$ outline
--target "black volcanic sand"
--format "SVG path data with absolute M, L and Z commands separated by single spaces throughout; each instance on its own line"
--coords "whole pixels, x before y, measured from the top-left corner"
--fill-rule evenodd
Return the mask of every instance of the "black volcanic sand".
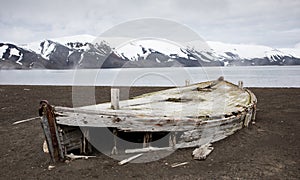
M 130 163 L 120 167 L 116 161 L 100 153 L 97 158 L 85 160 L 76 160 L 69 163 L 56 163 L 54 169 L 48 170 L 50 163 L 49 155 L 41 151 L 44 138 L 39 119 L 12 126 L 12 122 L 37 116 L 38 103 L 42 99 L 47 99 L 52 104 L 62 106 L 72 106 L 72 87 L 22 86 L 0 86 L 0 140 L 1 144 L 0 149 L 0 179 L 125 179 L 248 179 L 300 179 L 300 166 L 299 162 L 300 156 L 300 89 L 288 89 L 252 88 L 258 99 L 258 109 L 256 123 L 248 128 L 244 128 L 231 136 L 219 142 L 214 143 L 214 150 L 205 161 L 199 161 L 193 160 L 191 154 L 194 148 L 179 150 L 167 157 L 151 163 L 137 164 Z M 96 87 L 96 99 L 97 103 L 110 101 L 110 87 Z M 164 88 L 130 88 L 130 96 L 134 96 Z M 173 168 L 168 165 L 188 161 L 188 165 Z

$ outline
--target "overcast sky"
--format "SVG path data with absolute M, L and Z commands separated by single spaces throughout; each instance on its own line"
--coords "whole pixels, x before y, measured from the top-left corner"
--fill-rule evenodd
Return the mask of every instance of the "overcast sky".
M 231 43 L 258 44 L 266 45 L 274 47 L 300 47 L 300 0 L 188 0 L 151 0 L 147 1 L 143 0 L 88 0 L 84 1 L 80 0 L 8 0 L 0 2 L 0 42 L 6 42 L 25 43 L 50 38 L 82 34 L 88 34 L 97 36 L 118 24 L 135 19 L 146 17 L 151 17 L 168 19 L 188 26 L 200 35 L 203 39 Z

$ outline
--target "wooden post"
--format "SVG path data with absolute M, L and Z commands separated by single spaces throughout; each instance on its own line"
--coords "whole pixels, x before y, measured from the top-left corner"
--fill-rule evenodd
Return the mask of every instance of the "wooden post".
M 248 110 L 247 114 L 246 114 L 244 122 L 244 126 L 248 127 L 249 124 L 252 118 L 252 110 Z
M 111 108 L 115 110 L 119 109 L 120 108 L 119 105 L 119 93 L 120 93 L 119 89 L 115 88 L 112 88 L 111 91 Z
M 175 148 L 177 142 L 176 141 L 176 136 L 177 132 L 170 132 L 169 141 L 169 147 Z
M 252 112 L 253 110 L 252 116 L 252 120 L 254 123 L 256 116 L 256 104 L 253 105 L 253 108 Z
M 82 139 L 82 145 L 83 143 L 82 149 L 82 153 L 87 154 L 90 152 L 91 152 L 91 146 L 88 140 L 89 138 L 89 130 L 90 129 L 86 128 L 81 127 L 81 131 L 83 136 Z
M 152 133 L 148 132 L 147 131 L 144 135 L 143 148 L 150 147 L 150 143 L 152 139 Z
M 241 89 L 243 89 L 243 81 L 238 81 L 238 87 Z
M 118 154 L 117 145 L 117 129 L 113 129 L 113 138 L 114 144 L 111 154 L 113 155 L 117 155 Z
M 185 86 L 189 86 L 190 84 L 190 80 L 185 80 Z

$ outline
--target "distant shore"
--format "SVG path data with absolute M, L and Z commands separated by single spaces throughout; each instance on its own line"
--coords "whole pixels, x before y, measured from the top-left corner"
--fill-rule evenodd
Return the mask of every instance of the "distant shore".
M 161 68 L 133 68 L 99 69 L 58 70 L 51 70 L 47 69 L 41 70 L 0 70 L 0 84 L 5 85 L 35 85 L 80 86 L 134 86 L 139 87 L 143 86 L 150 87 L 169 87 L 182 86 L 186 85 L 186 82 L 195 83 L 218 79 L 222 75 L 226 80 L 235 84 L 239 81 L 243 81 L 245 87 L 296 87 L 300 88 L 300 80 L 299 78 L 300 66 L 232 66 L 230 67 L 183 67 Z

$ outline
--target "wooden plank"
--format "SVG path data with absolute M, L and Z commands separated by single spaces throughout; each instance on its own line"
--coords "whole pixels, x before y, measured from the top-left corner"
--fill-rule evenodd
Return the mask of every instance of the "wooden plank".
M 83 141 L 83 136 L 81 130 L 77 127 L 78 128 L 67 126 L 60 126 L 61 131 L 62 129 L 61 145 L 63 146 L 65 154 L 70 151 L 73 150 L 80 149 L 80 151 L 84 151 L 81 149 L 83 148 L 83 144 L 82 139 Z
M 185 165 L 189 164 L 189 162 L 185 162 L 181 163 L 175 163 L 170 166 L 173 168 Z
M 240 89 L 228 83 L 222 82 L 224 83 L 218 83 L 218 87 L 216 89 L 212 89 L 212 93 L 203 92 L 196 90 L 201 85 L 193 85 L 181 88 L 171 89 L 134 98 L 134 99 L 122 101 L 119 102 L 124 105 L 117 110 L 114 110 L 110 105 L 106 103 L 97 105 L 77 108 L 69 108 L 55 107 L 59 111 L 69 111 L 80 113 L 94 114 L 112 116 L 126 116 L 135 117 L 144 116 L 153 117 L 158 116 L 162 117 L 166 116 L 171 117 L 186 116 L 195 117 L 206 116 L 209 114 L 213 114 L 217 113 L 218 108 L 212 109 L 210 108 L 215 100 L 219 98 L 222 101 L 229 103 L 223 105 L 228 109 L 228 112 L 232 112 L 239 111 L 241 108 L 234 105 L 238 103 L 242 106 L 246 106 L 245 102 L 248 102 L 245 98 L 249 98 L 249 94 L 243 90 Z M 196 109 L 192 110 L 186 109 L 180 111 L 175 115 L 176 111 L 168 110 L 173 108 L 160 108 L 163 107 L 173 107 L 180 110 L 185 104 Z M 178 99 L 178 101 L 172 101 L 167 99 Z M 152 107 L 150 109 L 146 107 Z M 223 100 L 226 98 L 226 101 Z
M 119 165 L 123 165 L 133 160 L 138 158 L 139 157 L 143 155 L 142 153 L 140 154 L 138 154 L 136 155 L 123 160 L 118 163 Z
M 97 156 L 91 156 L 79 155 L 75 155 L 72 153 L 65 156 L 69 158 L 72 160 L 79 159 L 83 159 L 94 158 Z
M 49 155 L 50 155 L 52 161 L 55 162 L 54 151 L 51 138 L 51 134 L 49 129 L 48 120 L 46 117 L 47 116 L 43 116 L 42 118 L 41 116 L 41 123 L 45 137 L 47 145 L 49 151 Z
M 237 121 L 240 119 L 240 115 L 236 116 L 232 116 L 230 117 L 211 120 L 202 120 L 189 118 L 175 119 L 171 119 L 167 117 L 156 117 L 158 118 L 146 117 L 135 118 L 125 117 L 116 117 L 120 120 L 116 121 L 113 118 L 105 116 L 96 116 L 88 114 L 66 113 L 67 114 L 71 114 L 67 117 L 60 117 L 60 121 L 57 122 L 60 124 L 71 125 L 75 124 L 82 127 L 115 127 L 125 131 L 141 131 L 165 131 L 163 130 L 171 131 L 175 131 L 188 130 L 194 128 L 199 128 L 203 127 L 210 128 L 216 126 L 220 126 L 227 123 L 228 124 L 233 121 Z
M 144 148 L 128 149 L 125 150 L 126 155 L 127 154 L 134 153 L 144 153 L 158 151 L 171 151 L 175 149 L 171 147 L 146 147 Z
M 41 118 L 39 117 L 35 117 L 27 119 L 26 119 L 14 122 L 12 125 L 16 125 L 22 123 L 31 121 L 37 119 Z
M 42 121 L 41 119 L 42 126 L 46 140 L 49 149 L 51 160 L 54 162 L 61 160 L 64 158 L 64 153 L 62 148 L 58 131 L 56 124 L 55 116 L 53 107 L 51 105 L 47 104 L 43 104 L 42 108 L 43 112 Z

